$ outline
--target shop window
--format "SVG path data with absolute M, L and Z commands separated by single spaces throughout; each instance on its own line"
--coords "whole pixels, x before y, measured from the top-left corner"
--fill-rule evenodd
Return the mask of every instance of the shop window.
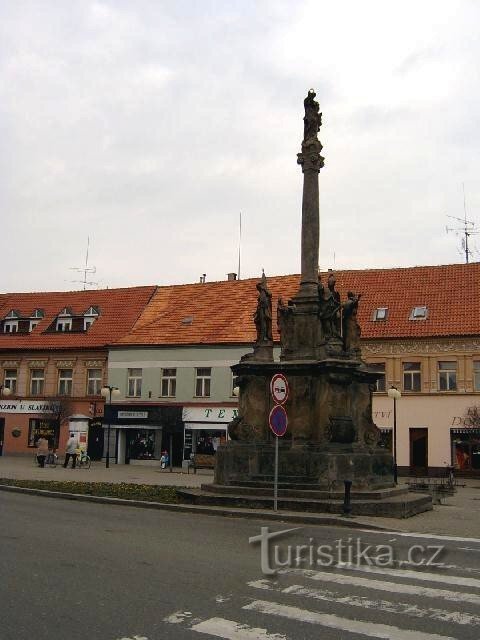
M 128 370 L 128 396 L 133 397 L 141 397 L 142 389 L 142 368 L 133 368 Z
M 421 364 L 418 362 L 403 362 L 403 390 L 407 392 L 417 392 L 421 391 Z
M 386 392 L 386 382 L 385 367 L 385 363 L 370 363 L 368 366 L 370 370 L 383 375 L 377 380 L 376 385 L 375 391 L 380 392 Z
M 72 396 L 73 378 L 73 369 L 60 369 L 58 376 L 58 391 L 59 395 L 66 396 Z
M 102 369 L 87 369 L 87 395 L 92 396 L 97 396 L 101 395 L 102 381 Z
M 43 395 L 44 389 L 44 369 L 32 369 L 30 376 L 30 394 L 33 396 L 39 395 Z
M 39 438 L 45 438 L 48 442 L 50 448 L 58 448 L 59 434 L 59 425 L 57 420 L 45 420 L 34 418 L 29 420 L 29 426 L 28 447 L 36 447 Z
M 176 376 L 177 372 L 176 368 L 163 368 L 161 376 L 161 397 L 176 397 Z
M 6 369 L 4 376 L 4 387 L 10 389 L 12 394 L 16 394 L 17 384 L 17 369 Z
M 211 387 L 211 368 L 197 368 L 196 372 L 195 393 L 196 397 L 210 397 Z
M 478 361 L 473 361 L 474 377 L 474 390 L 476 391 L 480 391 L 480 360 Z
M 457 387 L 456 377 L 457 375 L 457 363 L 454 361 L 438 361 L 439 387 L 439 391 L 456 391 Z

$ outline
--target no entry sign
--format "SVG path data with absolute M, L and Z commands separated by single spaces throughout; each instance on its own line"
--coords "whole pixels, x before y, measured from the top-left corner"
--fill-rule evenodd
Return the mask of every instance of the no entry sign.
M 271 411 L 269 417 L 269 424 L 270 428 L 275 435 L 279 437 L 284 436 L 287 430 L 288 422 L 287 415 L 285 409 L 280 405 L 276 405 Z
M 270 385 L 270 389 L 272 397 L 275 402 L 279 404 L 284 404 L 288 398 L 289 392 L 289 387 L 288 382 L 286 378 L 283 374 L 279 373 L 273 376 Z

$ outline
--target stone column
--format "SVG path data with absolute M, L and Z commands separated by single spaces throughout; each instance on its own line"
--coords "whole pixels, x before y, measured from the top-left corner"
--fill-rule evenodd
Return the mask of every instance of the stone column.
M 301 284 L 296 298 L 317 297 L 319 254 L 319 187 L 318 182 L 320 169 L 324 166 L 324 159 L 320 154 L 322 146 L 317 136 L 318 131 L 321 125 L 321 115 L 318 103 L 314 100 L 316 93 L 311 89 L 304 103 L 305 107 L 304 130 L 304 138 L 302 142 L 302 151 L 297 156 L 297 161 L 302 167 L 302 171 L 304 176 L 302 206 L 301 268 Z

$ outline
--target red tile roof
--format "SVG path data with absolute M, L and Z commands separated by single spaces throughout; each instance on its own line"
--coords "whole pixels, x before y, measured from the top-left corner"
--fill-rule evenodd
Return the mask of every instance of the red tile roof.
M 43 309 L 45 316 L 30 334 L 5 334 L 0 332 L 0 350 L 21 349 L 79 349 L 102 348 L 118 339 L 129 332 L 156 290 L 155 286 L 143 286 L 141 287 L 70 292 L 12 293 L 0 294 L 0 319 L 4 319 L 12 309 L 18 311 L 22 317 L 30 317 L 35 309 Z M 92 305 L 100 310 L 99 318 L 84 332 L 45 332 L 65 306 L 71 308 L 73 314 L 83 315 Z
M 480 263 L 403 268 L 336 271 L 337 287 L 344 301 L 348 290 L 363 294 L 359 308 L 359 318 L 363 338 L 401 338 L 480 335 Z M 117 345 L 179 345 L 252 343 L 255 338 L 255 329 L 252 318 L 256 305 L 257 292 L 255 286 L 259 278 L 239 281 L 227 281 L 158 287 L 157 291 L 130 333 L 119 339 Z M 267 277 L 273 300 L 274 338 L 278 339 L 275 320 L 277 300 L 280 296 L 286 299 L 294 296 L 298 289 L 299 275 Z M 409 320 L 412 307 L 424 305 L 428 307 L 428 317 L 424 320 Z M 387 321 L 373 321 L 373 312 L 378 307 L 388 307 Z

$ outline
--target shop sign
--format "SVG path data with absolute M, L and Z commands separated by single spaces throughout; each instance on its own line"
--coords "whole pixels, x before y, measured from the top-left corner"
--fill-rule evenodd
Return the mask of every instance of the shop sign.
M 452 418 L 451 427 L 467 427 L 476 428 L 480 427 L 480 411 L 478 407 L 474 406 L 468 408 L 465 416 L 455 416 Z
M 0 401 L 0 413 L 16 413 L 20 414 L 37 413 L 45 414 L 46 413 L 53 413 L 59 410 L 59 404 L 54 402 L 36 401 L 13 400 L 11 401 Z
M 117 415 L 119 420 L 120 419 L 148 419 L 148 411 L 118 411 Z
M 184 407 L 182 413 L 182 420 L 185 422 L 195 422 L 202 423 L 206 422 L 217 423 L 229 423 L 238 416 L 238 408 L 232 407 Z

